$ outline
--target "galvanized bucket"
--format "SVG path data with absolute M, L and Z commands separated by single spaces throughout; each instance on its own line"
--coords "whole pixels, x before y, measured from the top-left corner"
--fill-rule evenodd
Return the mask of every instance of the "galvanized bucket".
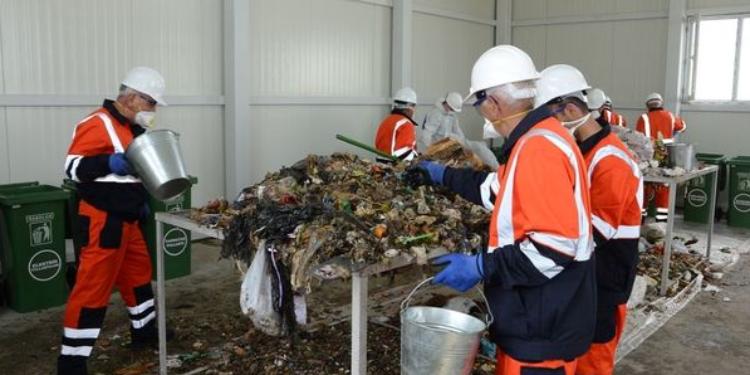
M 127 159 L 133 166 L 136 173 L 141 179 L 145 187 L 152 196 L 160 200 L 167 200 L 181 194 L 191 185 L 183 160 L 179 142 L 179 134 L 170 130 L 158 130 L 149 132 L 138 137 L 131 143 L 126 152 Z
M 409 303 L 413 295 L 419 288 L 434 278 L 430 277 L 416 286 L 401 304 L 401 374 L 410 375 L 423 374 L 428 375 L 442 375 L 471 374 L 477 353 L 482 333 L 493 321 L 486 298 L 479 289 L 487 307 L 488 315 L 486 322 L 467 314 L 443 308 L 420 306 L 410 307 Z

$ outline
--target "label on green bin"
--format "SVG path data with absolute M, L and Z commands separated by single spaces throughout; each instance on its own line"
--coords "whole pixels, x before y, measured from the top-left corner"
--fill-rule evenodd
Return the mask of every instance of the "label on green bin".
M 39 246 L 48 245 L 52 243 L 54 237 L 52 231 L 52 222 L 54 219 L 54 212 L 46 212 L 48 213 L 43 213 L 25 216 L 26 222 L 29 226 L 30 241 L 29 243 L 31 247 L 35 247 Z
M 733 202 L 734 208 L 738 211 L 742 213 L 746 213 L 750 212 L 750 194 L 743 193 L 735 196 Z
M 697 188 L 690 191 L 687 196 L 690 204 L 694 207 L 703 207 L 707 203 L 708 199 L 706 192 Z
M 185 198 L 184 194 L 182 194 L 166 202 L 165 203 L 165 211 L 168 212 L 174 212 L 183 210 L 183 207 Z
M 177 228 L 172 228 L 165 233 L 163 240 L 163 245 L 164 251 L 167 255 L 174 256 L 178 256 L 182 254 L 186 249 L 189 242 L 187 233 L 183 229 Z
M 737 177 L 738 175 L 737 190 L 739 191 L 750 192 L 750 173 L 737 172 Z
M 42 282 L 50 281 L 56 277 L 61 271 L 63 262 L 58 253 L 50 249 L 46 249 L 36 252 L 30 259 L 28 265 L 28 271 L 30 276 L 35 280 Z

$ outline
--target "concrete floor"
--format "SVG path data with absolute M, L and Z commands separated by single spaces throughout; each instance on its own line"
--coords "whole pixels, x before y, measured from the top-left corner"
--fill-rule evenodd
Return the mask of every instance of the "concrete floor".
M 750 257 L 743 255 L 738 264 L 716 285 L 722 289 L 717 293 L 703 291 L 694 300 L 640 346 L 619 362 L 616 368 L 616 375 L 655 374 L 666 375 L 675 374 L 748 374 L 747 361 L 750 356 Z M 728 228 L 724 225 L 717 225 L 716 233 L 725 236 L 730 236 L 738 242 L 745 242 L 750 238 L 747 231 Z

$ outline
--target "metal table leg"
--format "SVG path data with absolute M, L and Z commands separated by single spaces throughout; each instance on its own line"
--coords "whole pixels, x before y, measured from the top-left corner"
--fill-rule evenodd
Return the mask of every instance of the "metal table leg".
M 672 244 L 675 210 L 676 192 L 677 184 L 671 181 L 669 184 L 668 217 L 665 237 L 664 248 L 661 277 L 660 295 L 665 297 L 669 284 L 669 274 L 672 248 Z
M 159 375 L 167 375 L 167 363 L 166 358 L 167 354 L 166 341 L 166 327 L 165 304 L 165 294 L 164 263 L 163 238 L 164 224 L 160 221 L 156 219 L 156 248 L 157 260 L 156 264 L 157 280 L 157 316 L 158 330 L 159 352 Z
M 363 375 L 367 373 L 367 325 L 368 319 L 367 315 L 368 285 L 368 276 L 359 272 L 352 273 L 352 317 L 351 322 L 352 326 L 351 331 L 351 373 L 354 375 Z
M 713 173 L 713 187 L 712 194 L 710 198 L 709 208 L 708 227 L 707 238 L 706 259 L 710 262 L 711 247 L 712 241 L 712 237 L 714 229 L 714 218 L 716 206 L 716 198 L 718 193 L 717 189 L 718 185 L 718 168 Z

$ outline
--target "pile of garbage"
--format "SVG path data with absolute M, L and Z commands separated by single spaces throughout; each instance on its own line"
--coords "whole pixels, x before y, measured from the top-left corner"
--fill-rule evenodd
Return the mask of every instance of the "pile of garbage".
M 224 237 L 221 257 L 238 259 L 250 266 L 243 288 L 269 288 L 272 293 L 263 290 L 243 291 L 243 295 L 251 295 L 243 307 L 251 317 L 265 315 L 265 319 L 252 319 L 256 325 L 267 326 L 269 334 L 289 334 L 300 321 L 295 309 L 299 310 L 300 298 L 311 290 L 312 272 L 318 265 L 338 257 L 346 258 L 351 268 L 383 262 L 400 255 L 423 258 L 428 251 L 439 248 L 449 251 L 475 252 L 486 246 L 489 211 L 439 187 L 421 186 L 414 188 L 407 182 L 414 177 L 406 163 L 392 165 L 370 161 L 351 154 L 337 153 L 328 156 L 311 155 L 291 166 L 269 174 L 262 182 L 244 189 L 235 201 L 216 200 L 193 212 L 190 218 L 202 224 L 223 229 Z M 431 156 L 451 165 L 483 168 L 473 156 L 446 142 Z M 258 313 L 259 305 L 266 311 L 270 305 L 277 314 Z

